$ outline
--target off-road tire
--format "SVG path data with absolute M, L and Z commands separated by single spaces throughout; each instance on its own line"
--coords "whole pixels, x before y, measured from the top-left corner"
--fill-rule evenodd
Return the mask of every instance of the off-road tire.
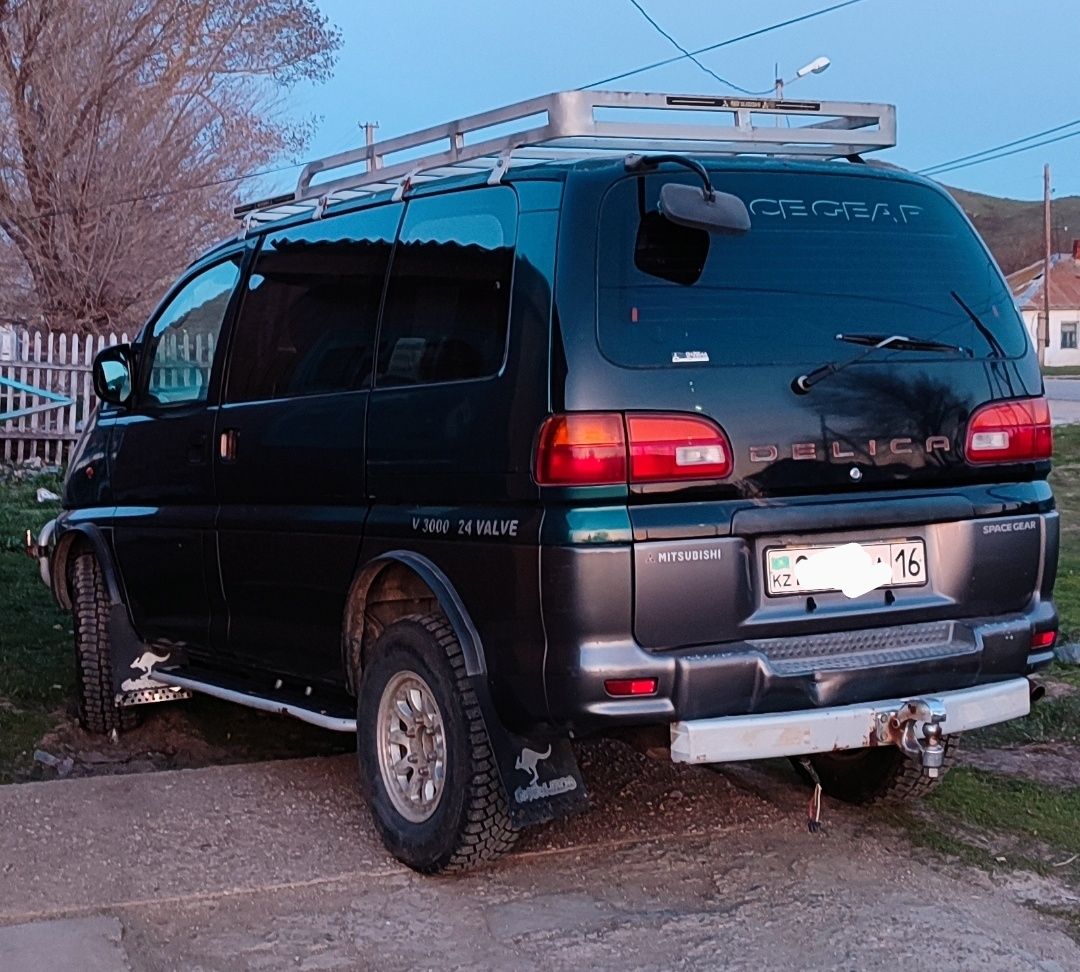
M 955 761 L 959 745 L 959 736 L 951 735 L 943 738 L 944 762 L 937 777 L 930 778 L 918 764 L 895 746 L 876 747 L 842 752 L 811 755 L 809 759 L 820 780 L 824 794 L 845 802 L 860 805 L 895 805 L 919 800 L 933 791 L 942 781 Z M 798 759 L 792 759 L 797 771 L 805 781 L 812 783 L 812 779 Z
M 477 697 L 466 675 L 464 655 L 451 627 L 441 614 L 407 616 L 387 627 L 366 657 L 357 702 L 357 747 L 361 785 L 377 829 L 387 849 L 402 863 L 425 874 L 469 869 L 493 860 L 512 847 L 517 835 L 511 826 L 506 798 Z M 444 719 L 446 746 L 446 773 L 443 793 L 431 817 L 419 823 L 411 822 L 396 810 L 386 790 L 380 769 L 378 711 L 383 690 L 393 677 L 403 671 L 413 671 L 427 682 Z
M 114 699 L 109 631 L 110 606 L 100 565 L 93 553 L 85 552 L 75 556 L 70 577 L 75 653 L 77 718 L 80 724 L 86 731 L 99 734 L 128 731 L 139 725 L 140 715 L 134 708 L 117 706 Z

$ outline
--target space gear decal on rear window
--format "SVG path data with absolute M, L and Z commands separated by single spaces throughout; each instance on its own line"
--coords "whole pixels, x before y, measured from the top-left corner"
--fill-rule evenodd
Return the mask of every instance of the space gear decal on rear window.
M 789 199 L 757 198 L 750 202 L 748 208 L 752 215 L 787 219 L 803 217 L 816 217 L 849 221 L 860 220 L 878 221 L 906 224 L 912 222 L 924 212 L 923 207 L 911 204 L 885 202 Z

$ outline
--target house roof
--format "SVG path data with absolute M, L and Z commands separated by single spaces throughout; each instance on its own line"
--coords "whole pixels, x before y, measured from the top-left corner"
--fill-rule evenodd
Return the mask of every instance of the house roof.
M 1051 255 L 1050 278 L 1050 305 L 1052 310 L 1080 310 L 1080 260 L 1075 259 L 1072 253 L 1060 253 Z M 1043 308 L 1044 261 L 1040 260 L 1009 275 L 1007 280 L 1018 306 L 1023 310 Z

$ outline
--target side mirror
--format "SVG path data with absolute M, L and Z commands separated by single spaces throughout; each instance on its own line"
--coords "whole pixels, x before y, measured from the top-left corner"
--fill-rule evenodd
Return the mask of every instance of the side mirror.
M 134 367 L 132 350 L 129 344 L 120 344 L 103 349 L 94 359 L 92 372 L 94 389 L 99 398 L 106 403 L 117 405 L 125 405 L 132 396 Z
M 733 235 L 745 234 L 751 227 L 750 215 L 745 204 L 738 196 L 721 192 L 714 192 L 710 200 L 702 188 L 678 183 L 665 183 L 660 190 L 660 212 L 669 220 L 677 224 L 714 233 Z

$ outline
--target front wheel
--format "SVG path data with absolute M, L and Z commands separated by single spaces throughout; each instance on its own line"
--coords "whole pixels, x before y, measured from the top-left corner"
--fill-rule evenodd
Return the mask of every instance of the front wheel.
M 939 785 L 954 762 L 959 745 L 959 737 L 953 735 L 943 737 L 944 762 L 937 777 L 930 778 L 919 764 L 894 746 L 876 747 L 811 755 L 809 760 L 819 779 L 824 793 L 845 802 L 862 805 L 907 803 L 924 797 Z M 792 759 L 797 771 L 806 782 L 813 782 L 810 775 L 798 759 Z
M 516 838 L 492 750 L 476 696 L 468 680 L 460 646 L 448 622 L 439 615 L 412 616 L 391 624 L 376 642 L 362 674 L 358 699 L 357 738 L 361 780 L 376 826 L 386 847 L 397 859 L 423 874 L 466 869 L 494 859 L 512 846 Z
M 139 713 L 131 708 L 117 705 L 114 696 L 109 628 L 110 606 L 100 565 L 93 553 L 85 552 L 75 557 L 70 576 L 76 670 L 77 714 L 79 723 L 86 731 L 101 734 L 124 731 L 134 728 L 139 724 Z

